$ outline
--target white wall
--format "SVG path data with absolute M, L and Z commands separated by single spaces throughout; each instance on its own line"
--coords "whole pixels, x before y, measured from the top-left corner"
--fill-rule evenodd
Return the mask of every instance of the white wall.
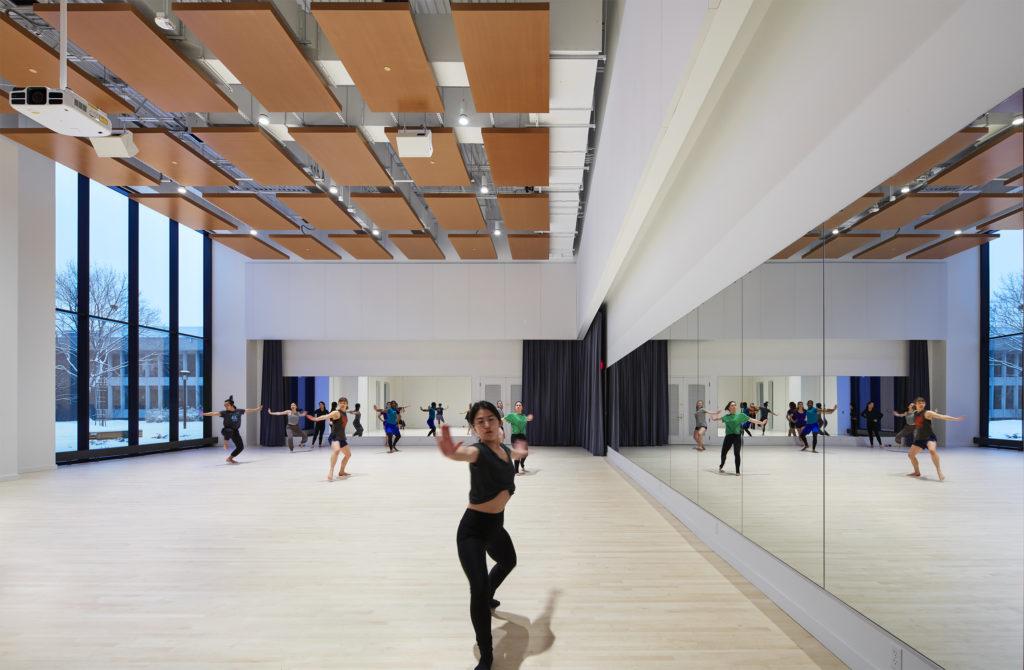
M 576 339 L 575 308 L 575 263 L 336 263 L 250 262 L 245 266 L 247 339 L 315 340 L 443 340 Z
M 382 341 L 330 341 L 288 340 L 283 343 L 283 370 L 285 376 L 351 376 L 486 377 L 519 377 L 522 371 L 522 342 L 515 340 L 431 341 L 390 342 Z
M 233 395 L 238 407 L 257 407 L 259 397 L 251 398 L 249 392 L 249 369 L 245 336 L 245 322 L 247 287 L 243 280 L 247 258 L 223 245 L 214 243 L 212 263 L 213 298 L 212 351 L 212 406 L 204 409 L 208 411 L 219 411 L 223 409 L 223 402 L 229 395 Z M 246 444 L 256 444 L 255 422 L 249 415 L 243 423 L 240 433 Z M 213 435 L 218 436 L 224 422 L 216 417 L 213 422 Z
M 977 249 L 952 257 L 947 266 L 947 298 L 945 351 L 938 349 L 938 355 L 930 356 L 930 362 L 933 366 L 933 379 L 945 380 L 944 389 L 932 381 L 933 406 L 940 407 L 942 412 L 956 416 L 967 414 L 965 421 L 944 424 L 946 442 L 952 444 L 970 444 L 973 437 L 984 434 L 979 421 L 979 399 L 981 392 L 979 373 L 979 346 L 980 294 L 978 282 L 981 255 Z
M 21 473 L 55 468 L 54 400 L 55 382 L 54 338 L 55 328 L 55 202 L 53 162 L 8 140 L 0 138 L 0 240 L 0 311 L 14 321 L 0 331 L 0 376 L 5 382 L 0 390 L 0 421 L 11 430 L 0 444 L 0 480 L 15 478 Z

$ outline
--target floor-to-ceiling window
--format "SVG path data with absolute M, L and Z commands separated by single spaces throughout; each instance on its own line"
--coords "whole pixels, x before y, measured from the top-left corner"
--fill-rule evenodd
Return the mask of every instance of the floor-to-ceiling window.
M 130 200 L 125 193 L 89 180 L 58 164 L 56 168 L 56 305 L 55 357 L 56 447 L 58 461 L 155 450 L 184 445 L 210 436 L 209 424 L 199 414 L 208 400 L 204 395 L 208 365 L 204 354 L 210 331 L 207 322 L 210 239 Z
M 1022 334 L 1024 326 L 1024 262 L 1021 257 L 1024 246 L 1024 231 L 1001 231 L 999 239 L 987 243 L 987 268 L 983 267 L 988 279 L 987 404 L 987 437 L 991 439 L 1021 441 L 1024 430 L 1022 407 L 1022 370 L 1024 362 L 1022 347 Z

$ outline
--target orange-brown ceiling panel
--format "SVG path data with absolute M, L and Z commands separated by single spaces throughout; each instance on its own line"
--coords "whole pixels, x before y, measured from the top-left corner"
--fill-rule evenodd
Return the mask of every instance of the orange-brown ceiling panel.
M 318 230 L 357 230 L 361 229 L 335 198 L 327 194 L 282 194 L 277 195 L 278 200 Z
M 317 239 L 311 236 L 294 234 L 286 235 L 270 235 L 271 240 L 306 260 L 340 260 L 340 256 Z
M 1019 194 L 990 194 L 984 193 L 958 204 L 931 218 L 919 224 L 915 228 L 919 230 L 954 230 L 967 228 L 987 218 L 1012 207 L 1020 207 L 1023 197 Z
M 381 230 L 404 230 L 417 231 L 422 230 L 423 226 L 401 193 L 373 193 L 371 194 L 352 194 L 351 199 Z
M 494 128 L 482 130 L 482 135 L 494 185 L 505 186 L 547 186 L 549 181 L 549 132 L 547 128 Z
M 357 128 L 340 126 L 303 126 L 289 129 L 289 133 L 338 184 L 348 186 L 391 186 L 392 180 L 378 160 L 372 149 L 363 138 Z
M 220 215 L 206 208 L 197 201 L 183 195 L 175 194 L 134 194 L 129 197 L 141 204 L 195 230 L 236 231 L 238 227 Z
M 934 185 L 947 186 L 953 185 L 962 186 L 981 186 L 1021 166 L 1024 161 L 1024 142 L 1022 142 L 1022 129 L 1016 128 L 942 172 L 929 183 Z
M 311 6 L 312 13 L 371 111 L 378 112 L 407 112 L 438 113 L 444 110 L 433 74 L 407 3 L 315 2 Z
M 895 230 L 907 225 L 921 217 L 956 199 L 959 195 L 944 193 L 911 193 L 900 198 L 884 207 L 877 212 L 868 215 L 853 226 L 859 230 Z
M 295 223 L 254 193 L 226 193 L 224 194 L 205 194 L 205 199 L 211 204 L 225 211 L 254 229 L 261 230 L 293 230 L 299 227 Z
M 937 234 L 897 234 L 876 245 L 854 255 L 853 259 L 889 260 L 905 254 L 924 245 L 932 242 L 941 236 Z
M 774 255 L 770 260 L 780 260 L 789 258 L 821 238 L 821 235 L 814 233 L 808 233 L 786 247 Z
M 866 234 L 844 233 L 839 235 L 831 235 L 824 243 L 824 254 L 819 245 L 807 252 L 802 257 L 806 259 L 822 258 L 833 259 L 838 259 L 852 251 L 861 247 L 870 242 L 879 238 L 880 234 Z
M 316 183 L 302 168 L 288 152 L 266 133 L 254 126 L 219 126 L 215 127 L 193 128 L 192 133 L 258 183 L 262 185 L 284 185 L 311 186 Z
M 1017 209 L 1001 215 L 977 228 L 978 231 L 993 231 L 1020 230 L 1024 229 L 1024 210 Z
M 98 157 L 90 142 L 83 138 L 61 135 L 45 128 L 15 129 L 0 129 L 0 135 L 23 145 L 30 149 L 94 180 L 107 186 L 157 186 L 160 182 L 122 159 Z
M 186 186 L 236 186 L 237 181 L 211 163 L 186 143 L 163 128 L 132 128 L 133 140 L 140 151 L 135 157 L 180 184 Z
M 522 260 L 547 260 L 550 255 L 550 236 L 546 234 L 510 234 L 508 238 L 510 253 L 513 259 Z
M 452 3 L 451 9 L 469 81 L 476 112 L 510 113 L 549 112 L 549 81 L 550 21 L 548 3 L 506 3 L 500 4 Z
M 415 233 L 411 234 L 389 234 L 389 240 L 396 245 L 401 252 L 410 260 L 444 260 L 444 256 L 431 236 L 426 233 Z
M 987 134 L 987 127 L 968 127 L 950 137 L 898 172 L 882 183 L 888 185 L 904 185 L 919 177 L 944 161 L 949 159 L 973 144 Z
M 288 256 L 257 237 L 248 234 L 244 235 L 218 235 L 212 236 L 213 240 L 255 260 L 288 260 Z
M 390 260 L 394 257 L 371 235 L 366 233 L 329 235 L 329 239 L 338 245 L 348 253 L 358 260 Z
M 549 195 L 545 194 L 498 194 L 497 199 L 501 211 L 505 229 L 511 231 L 549 231 L 550 224 Z
M 460 194 L 426 194 L 424 198 L 428 206 L 434 214 L 441 228 L 448 230 L 486 230 L 486 224 L 475 194 L 470 193 Z
M 1006 186 L 1019 186 L 1024 185 L 1024 173 L 1022 173 L 1008 179 L 1004 184 Z
M 11 113 L 19 113 L 11 107 L 9 103 L 9 98 L 8 94 L 4 91 L 0 91 L 0 113 L 8 114 Z
M 59 54 L 38 38 L 5 14 L 0 14 L 0 76 L 15 86 L 59 86 Z M 108 114 L 132 113 L 133 109 L 129 104 L 86 73 L 76 64 L 68 63 L 68 87 Z
M 81 48 L 164 112 L 219 112 L 232 113 L 238 111 L 235 103 L 224 93 L 191 61 L 173 46 L 169 39 L 133 5 L 127 3 L 90 3 L 69 5 L 69 40 Z M 34 12 L 59 30 L 59 4 L 36 4 Z
M 922 250 L 908 255 L 907 259 L 935 260 L 947 258 L 985 243 L 998 239 L 999 235 L 989 234 L 965 234 L 952 236 Z
M 431 128 L 433 155 L 428 158 L 399 157 L 417 186 L 469 186 L 471 182 L 467 172 L 452 128 Z M 387 128 L 386 134 L 394 149 L 398 152 L 397 140 L 398 128 Z
M 465 260 L 497 260 L 497 254 L 490 236 L 486 234 L 449 234 L 448 239 L 459 256 Z
M 173 3 L 172 10 L 264 107 L 269 112 L 342 112 L 342 107 L 319 72 L 299 47 L 286 23 L 273 4 L 269 2 L 210 2 L 188 3 Z

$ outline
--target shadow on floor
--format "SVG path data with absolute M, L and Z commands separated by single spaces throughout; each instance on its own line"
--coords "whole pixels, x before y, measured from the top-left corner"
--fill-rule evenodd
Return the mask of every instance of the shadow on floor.
M 555 636 L 551 629 L 551 620 L 557 600 L 561 593 L 556 589 L 550 592 L 547 604 L 542 614 L 532 621 L 527 617 L 507 612 L 496 610 L 493 616 L 505 622 L 494 634 L 495 644 L 494 649 L 494 670 L 518 670 L 526 657 L 542 654 L 553 646 Z

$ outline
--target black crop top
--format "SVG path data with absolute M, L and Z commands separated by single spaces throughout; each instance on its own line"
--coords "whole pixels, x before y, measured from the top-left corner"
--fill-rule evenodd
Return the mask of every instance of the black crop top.
M 480 504 L 485 503 L 497 496 L 501 491 L 508 490 L 511 496 L 515 492 L 515 469 L 511 458 L 510 449 L 504 445 L 501 445 L 509 460 L 505 462 L 487 446 L 479 442 L 474 445 L 478 448 L 479 454 L 476 462 L 470 463 L 471 484 L 468 501 L 472 504 Z

